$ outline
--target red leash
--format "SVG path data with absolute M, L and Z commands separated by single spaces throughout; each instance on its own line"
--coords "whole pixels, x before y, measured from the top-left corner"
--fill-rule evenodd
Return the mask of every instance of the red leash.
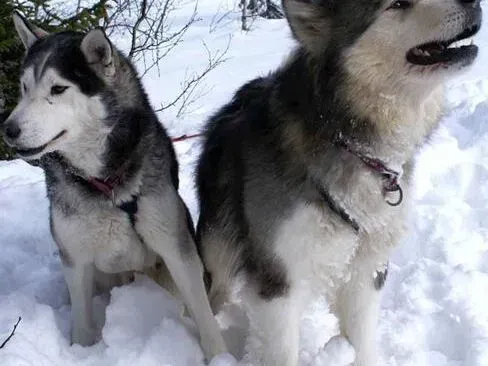
M 82 178 L 88 182 L 92 187 L 101 192 L 108 197 L 112 199 L 114 206 L 116 205 L 114 191 L 115 187 L 121 184 L 121 180 L 119 174 L 116 173 L 115 175 L 107 177 L 106 179 L 101 179 L 94 177 L 88 177 L 88 179 Z M 175 138 L 171 138 L 172 142 L 178 142 L 199 137 L 203 136 L 203 133 L 194 134 L 190 135 L 185 134 Z
M 197 133 L 199 134 L 195 134 L 189 135 L 185 134 L 178 137 L 172 138 L 172 142 L 178 142 L 203 136 L 203 133 Z

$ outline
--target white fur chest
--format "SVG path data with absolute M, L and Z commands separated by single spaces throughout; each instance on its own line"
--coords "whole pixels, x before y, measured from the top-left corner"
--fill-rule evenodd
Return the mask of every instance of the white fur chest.
M 297 287 L 306 286 L 307 290 L 316 289 L 326 293 L 332 290 L 337 282 L 343 282 L 347 265 L 353 256 L 359 245 L 358 236 L 354 229 L 336 214 L 325 206 L 321 208 L 311 205 L 301 204 L 296 207 L 294 211 L 282 224 L 276 233 L 274 243 L 275 251 L 285 264 L 290 281 Z
M 391 207 L 384 201 L 384 197 L 377 191 L 378 197 L 364 196 L 354 191 L 345 196 L 335 196 L 339 205 L 347 211 L 359 226 L 359 231 L 355 230 L 351 224 L 342 218 L 324 202 L 322 207 L 304 204 L 298 205 L 290 216 L 284 220 L 276 232 L 274 240 L 275 251 L 285 264 L 292 284 L 301 288 L 305 285 L 306 289 L 318 295 L 326 294 L 327 298 L 332 299 L 338 287 L 349 280 L 351 270 L 350 265 L 358 250 L 379 253 L 379 257 L 386 257 L 390 251 L 399 241 L 404 233 L 405 217 L 409 202 L 403 202 L 399 207 Z M 378 183 L 368 178 L 370 184 Z M 354 185 L 359 189 L 365 185 Z M 409 187 L 405 187 L 406 195 Z M 351 204 L 355 205 L 352 211 Z
M 344 151 L 340 157 L 338 163 L 331 167 L 324 176 L 324 185 L 333 200 L 360 227 L 360 231 L 368 235 L 384 234 L 385 241 L 389 241 L 388 237 L 396 237 L 402 233 L 407 213 L 410 207 L 411 195 L 410 172 L 408 168 L 404 175 L 398 177 L 398 185 L 399 189 L 392 192 L 387 191 L 388 182 L 381 172 L 376 171 L 348 152 Z M 388 245 L 381 241 L 377 246 L 379 250 Z M 387 202 L 393 203 L 393 206 Z
M 94 202 L 83 202 L 82 206 L 78 208 L 76 213 L 68 214 L 54 205 L 52 209 L 52 231 L 58 245 L 69 265 L 93 262 L 98 269 L 107 273 L 116 273 L 131 270 L 141 270 L 152 261 L 154 256 L 145 246 L 131 224 L 128 214 L 121 209 L 108 204 L 104 205 Z

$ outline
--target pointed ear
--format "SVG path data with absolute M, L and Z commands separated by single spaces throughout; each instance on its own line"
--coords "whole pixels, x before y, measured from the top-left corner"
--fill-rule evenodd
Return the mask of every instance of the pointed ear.
M 101 28 L 97 28 L 87 33 L 82 41 L 81 45 L 81 49 L 86 58 L 87 62 L 91 64 L 95 64 L 99 63 L 105 66 L 109 65 L 112 61 L 113 55 L 112 47 L 110 42 Z
M 307 49 L 313 52 L 317 52 L 325 49 L 330 38 L 331 18 L 331 13 L 334 1 L 328 0 L 282 0 L 284 10 L 294 36 Z
M 105 75 L 105 76 L 110 77 L 115 74 L 115 69 L 113 61 L 113 48 L 109 40 L 101 28 L 97 28 L 87 33 L 83 39 L 81 45 L 81 50 L 87 61 L 92 67 Z
M 24 45 L 26 49 L 30 48 L 38 39 L 43 38 L 49 35 L 49 33 L 38 27 L 30 23 L 22 16 L 20 12 L 16 11 L 13 14 L 13 19 L 15 28 Z

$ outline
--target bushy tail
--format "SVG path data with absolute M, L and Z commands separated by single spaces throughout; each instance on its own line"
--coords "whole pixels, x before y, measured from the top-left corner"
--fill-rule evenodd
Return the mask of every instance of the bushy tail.
M 206 249 L 202 251 L 202 258 L 205 268 L 205 273 L 204 278 L 207 289 L 210 305 L 214 314 L 217 314 L 222 308 L 222 306 L 230 300 L 231 291 L 236 274 L 236 268 L 239 268 L 239 258 L 241 258 L 241 253 L 237 250 L 235 245 L 231 245 L 230 241 L 223 240 L 218 237 L 207 236 L 204 241 L 206 245 L 201 246 Z

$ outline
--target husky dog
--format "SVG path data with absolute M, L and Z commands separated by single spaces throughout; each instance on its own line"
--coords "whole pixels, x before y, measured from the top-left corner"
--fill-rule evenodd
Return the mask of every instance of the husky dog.
M 5 140 L 24 160 L 40 159 L 46 175 L 52 234 L 60 250 L 71 299 L 73 324 L 71 338 L 73 343 L 92 345 L 97 338 L 92 312 L 92 297 L 96 284 L 110 286 L 118 282 L 119 275 L 154 267 L 159 260 L 164 261 L 164 269 L 168 269 L 200 332 L 202 346 L 207 359 L 225 351 L 225 344 L 210 308 L 203 280 L 203 267 L 195 246 L 193 226 L 187 209 L 178 193 L 178 166 L 172 144 L 150 105 L 133 66 L 111 43 L 100 28 L 87 33 L 63 32 L 50 35 L 27 22 L 21 15 L 16 13 L 14 19 L 16 28 L 27 50 L 21 72 L 22 98 L 3 126 Z
M 211 118 L 206 130 L 206 141 L 198 166 L 198 183 L 201 211 L 197 232 L 197 243 L 212 282 L 209 296 L 215 312 L 226 302 L 240 302 L 248 315 L 250 330 L 245 360 L 253 364 L 269 366 L 296 366 L 299 358 L 299 323 L 302 310 L 314 296 L 326 295 L 332 312 L 339 318 L 341 335 L 347 338 L 356 351 L 355 365 L 369 366 L 377 363 L 375 332 L 381 289 L 386 279 L 389 254 L 405 233 L 405 220 L 411 196 L 412 173 L 415 154 L 438 123 L 441 112 L 442 84 L 473 63 L 477 55 L 477 46 L 460 41 L 476 34 L 481 24 L 480 0 L 284 0 L 283 4 L 292 33 L 298 44 L 285 64 L 269 76 L 253 80 L 242 87 L 230 102 Z

